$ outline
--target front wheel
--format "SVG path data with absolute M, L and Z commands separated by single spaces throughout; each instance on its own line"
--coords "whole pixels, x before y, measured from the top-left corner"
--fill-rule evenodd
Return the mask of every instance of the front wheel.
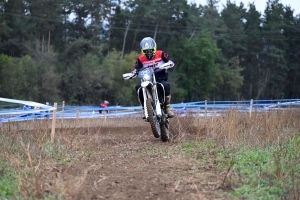
M 170 137 L 169 126 L 169 121 L 164 113 L 163 112 L 163 116 L 162 119 L 160 123 L 161 137 L 162 142 L 166 142 L 169 141 Z
M 161 132 L 160 128 L 160 124 L 157 117 L 155 109 L 153 106 L 153 103 L 151 98 L 148 98 L 146 101 L 146 108 L 148 112 L 148 119 L 150 123 L 152 132 L 154 136 L 154 137 L 159 138 L 160 136 L 160 132 Z

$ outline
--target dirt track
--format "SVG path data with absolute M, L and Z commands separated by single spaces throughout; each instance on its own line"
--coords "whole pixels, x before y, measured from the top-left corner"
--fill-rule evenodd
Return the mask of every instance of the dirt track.
M 46 191 L 62 194 L 67 199 L 129 199 L 134 200 L 149 199 L 225 199 L 224 193 L 218 188 L 220 184 L 220 172 L 212 166 L 205 166 L 198 161 L 189 157 L 181 150 L 180 145 L 185 141 L 196 141 L 196 135 L 192 133 L 186 133 L 180 140 L 164 143 L 157 139 L 153 136 L 148 123 L 144 123 L 138 126 L 125 126 L 120 123 L 116 122 L 114 126 L 104 126 L 89 128 L 62 128 L 57 130 L 56 137 L 56 141 L 63 141 L 72 151 L 70 160 L 62 164 L 53 166 L 46 171 L 41 172 L 39 176 L 39 180 L 48 183 L 43 185 L 43 194 Z M 176 127 L 176 120 L 172 118 L 171 124 L 173 136 L 178 136 L 178 131 Z

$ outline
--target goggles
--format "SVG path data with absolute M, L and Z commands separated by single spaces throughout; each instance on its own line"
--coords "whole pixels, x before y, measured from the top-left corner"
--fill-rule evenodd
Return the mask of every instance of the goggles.
M 154 49 L 149 49 L 141 51 L 145 54 L 153 54 L 154 53 Z

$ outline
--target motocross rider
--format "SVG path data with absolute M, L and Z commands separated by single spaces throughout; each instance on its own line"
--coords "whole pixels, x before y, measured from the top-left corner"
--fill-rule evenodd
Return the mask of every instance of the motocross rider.
M 174 62 L 171 59 L 168 54 L 161 50 L 157 50 L 157 48 L 155 40 L 150 37 L 145 37 L 140 43 L 141 50 L 141 54 L 137 59 L 135 65 L 135 69 L 131 72 L 133 77 L 135 77 L 140 68 L 147 67 L 147 66 L 152 65 L 155 70 L 160 68 L 159 67 L 166 63 L 168 63 L 170 68 L 174 66 Z M 155 75 L 156 81 L 160 83 L 164 86 L 165 92 L 165 103 L 164 101 L 165 107 L 165 112 L 168 116 L 170 118 L 174 117 L 174 113 L 171 111 L 170 104 L 171 96 L 169 83 L 167 82 L 168 78 L 168 74 L 167 69 L 165 69 L 158 71 Z M 141 84 L 139 84 L 135 87 L 136 91 L 141 87 Z M 144 107 L 143 109 L 143 114 L 144 112 Z M 145 118 L 145 116 L 142 117 Z

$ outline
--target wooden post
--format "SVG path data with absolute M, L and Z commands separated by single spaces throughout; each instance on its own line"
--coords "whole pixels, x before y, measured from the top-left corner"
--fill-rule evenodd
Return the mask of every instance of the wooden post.
M 63 124 L 64 115 L 64 111 L 65 101 L 63 101 L 62 108 L 62 122 Z
M 249 113 L 250 111 L 249 115 L 251 119 L 252 112 L 253 100 L 254 99 L 251 99 L 250 104 L 250 110 Z
M 54 103 L 54 107 L 55 109 L 53 111 L 53 116 L 52 125 L 51 138 L 51 142 L 54 143 L 55 130 L 56 122 L 56 115 L 57 107 L 57 103 Z

